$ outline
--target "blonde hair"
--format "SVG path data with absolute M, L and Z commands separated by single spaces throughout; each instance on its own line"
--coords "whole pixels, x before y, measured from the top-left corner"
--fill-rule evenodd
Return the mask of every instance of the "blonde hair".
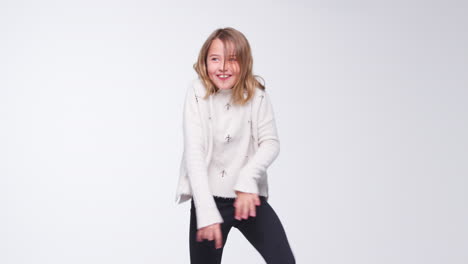
M 204 99 L 208 98 L 210 95 L 215 94 L 218 90 L 209 77 L 207 71 L 207 63 L 206 61 L 209 49 L 214 39 L 219 39 L 224 43 L 225 57 L 226 58 L 227 53 L 226 49 L 227 45 L 234 45 L 235 55 L 239 64 L 240 70 L 239 78 L 232 88 L 233 90 L 232 97 L 233 103 L 243 105 L 249 101 L 254 95 L 256 86 L 265 91 L 265 85 L 261 83 L 257 80 L 258 75 L 253 75 L 252 71 L 253 67 L 253 60 L 249 43 L 245 36 L 242 33 L 235 29 L 230 27 L 216 29 L 207 39 L 200 50 L 197 62 L 193 66 L 198 75 L 199 78 L 206 88 L 206 92 Z M 245 98 L 243 93 L 246 92 L 247 96 Z

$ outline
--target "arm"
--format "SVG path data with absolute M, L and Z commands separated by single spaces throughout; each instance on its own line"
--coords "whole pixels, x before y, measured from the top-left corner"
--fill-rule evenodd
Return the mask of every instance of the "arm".
M 258 120 L 258 148 L 255 154 L 241 170 L 237 181 L 234 187 L 234 190 L 250 193 L 254 193 L 258 194 L 258 180 L 265 174 L 267 169 L 277 157 L 280 150 L 280 146 L 274 115 L 273 108 L 268 94 L 265 91 L 264 97 L 260 105 Z
M 188 177 L 191 185 L 192 195 L 196 209 L 197 225 L 197 229 L 216 223 L 222 223 L 223 220 L 217 208 L 209 187 L 207 167 L 205 160 L 204 137 L 202 126 L 200 121 L 199 110 L 193 87 L 189 87 L 186 94 L 183 115 L 184 152 Z

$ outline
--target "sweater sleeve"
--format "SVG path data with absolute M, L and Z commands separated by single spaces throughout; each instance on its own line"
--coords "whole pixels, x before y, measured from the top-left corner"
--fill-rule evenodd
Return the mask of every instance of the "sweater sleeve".
M 205 160 L 204 135 L 199 113 L 198 102 L 201 98 L 195 97 L 194 87 L 189 87 L 187 91 L 184 105 L 183 118 L 184 152 L 188 176 L 192 191 L 192 196 L 196 209 L 197 229 L 216 223 L 222 223 L 223 219 L 219 212 L 209 187 L 207 167 Z
M 268 167 L 269 167 L 279 154 L 280 146 L 273 109 L 268 93 L 264 92 L 262 101 L 261 102 L 258 115 L 258 148 L 254 155 L 240 171 L 239 176 L 234 187 L 234 190 L 250 193 L 254 193 L 258 194 L 258 182 L 266 173 Z

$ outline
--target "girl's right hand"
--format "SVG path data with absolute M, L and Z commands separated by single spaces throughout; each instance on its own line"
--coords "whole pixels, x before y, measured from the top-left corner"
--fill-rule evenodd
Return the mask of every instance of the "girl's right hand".
M 221 229 L 221 225 L 220 223 L 216 223 L 211 225 L 198 229 L 197 234 L 197 242 L 201 242 L 205 239 L 209 240 L 210 241 L 215 240 L 215 245 L 216 249 L 222 248 L 223 240 Z

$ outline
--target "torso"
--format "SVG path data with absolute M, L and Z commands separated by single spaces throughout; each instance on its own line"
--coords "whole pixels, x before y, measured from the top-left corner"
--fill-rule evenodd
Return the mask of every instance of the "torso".
M 237 178 L 239 171 L 246 163 L 250 155 L 254 152 L 252 144 L 250 120 L 251 116 L 250 109 L 251 111 L 250 102 L 244 105 L 237 105 L 233 104 L 231 98 L 232 90 L 220 90 L 213 96 L 213 111 L 212 115 L 213 133 L 213 153 L 208 172 L 210 182 L 210 186 L 214 195 L 224 197 L 236 197 L 233 187 Z

